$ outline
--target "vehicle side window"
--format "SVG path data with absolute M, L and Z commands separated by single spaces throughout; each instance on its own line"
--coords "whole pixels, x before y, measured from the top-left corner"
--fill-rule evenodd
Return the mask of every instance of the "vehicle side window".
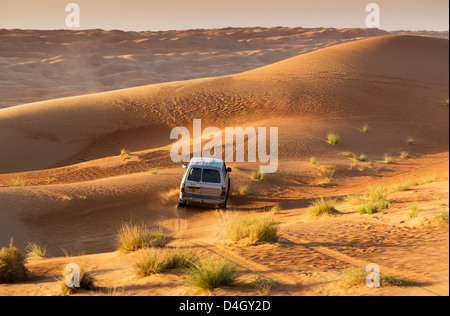
M 202 169 L 200 168 L 192 168 L 189 173 L 188 177 L 188 181 L 200 182 L 201 180 L 202 173 Z
M 203 169 L 203 182 L 210 183 L 217 183 L 217 184 L 221 183 L 221 180 L 220 173 L 218 170 L 208 169 Z

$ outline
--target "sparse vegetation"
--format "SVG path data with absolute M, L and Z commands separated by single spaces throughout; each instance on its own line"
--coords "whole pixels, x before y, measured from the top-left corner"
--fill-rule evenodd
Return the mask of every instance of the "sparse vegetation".
M 194 264 L 192 268 L 189 271 L 189 275 L 191 279 L 194 286 L 205 291 L 209 291 L 210 292 L 222 286 L 226 286 L 231 285 L 236 282 L 237 276 L 237 269 L 235 265 L 225 259 L 215 259 L 209 258 L 204 260 L 199 263 Z
M 67 295 L 71 295 L 77 293 L 79 289 L 83 289 L 85 290 L 92 291 L 96 289 L 95 282 L 96 282 L 95 277 L 93 270 L 88 268 L 83 260 L 78 259 L 73 261 L 79 268 L 79 282 L 80 288 L 75 287 L 67 287 L 67 279 L 72 271 L 67 271 L 65 267 L 59 280 L 59 283 L 61 287 L 61 294 L 66 296 Z
M 357 210 L 360 215 L 367 214 L 371 215 L 376 213 L 381 210 L 389 208 L 390 202 L 387 196 L 388 192 L 388 187 L 376 187 L 371 189 L 367 194 L 359 196 L 350 196 L 345 198 L 347 202 L 358 206 Z
M 328 199 L 320 198 L 322 199 L 318 199 L 311 203 L 310 207 L 308 211 L 309 216 L 314 217 L 318 217 L 326 215 L 327 216 L 334 215 L 338 213 L 335 207 L 335 205 L 337 201 L 333 199 Z
M 409 157 L 409 153 L 407 151 L 403 151 L 400 153 L 400 157 L 404 159 L 408 159 Z
M 341 286 L 346 287 L 352 287 L 366 285 L 366 280 L 370 272 L 367 272 L 363 269 L 351 269 L 345 271 L 343 276 L 340 282 Z M 380 274 L 380 287 L 400 287 L 415 286 L 420 283 L 408 277 L 402 276 L 394 276 L 386 274 Z
M 120 155 L 121 157 L 125 157 L 129 155 L 129 150 L 127 149 L 121 149 Z
M 368 133 L 370 128 L 369 129 L 369 124 L 367 123 L 363 124 L 361 127 L 361 131 L 365 134 L 367 134 Z
M 341 141 L 340 136 L 334 133 L 329 133 L 327 136 L 327 142 L 332 145 L 338 145 L 340 142 Z
M 0 283 L 15 283 L 22 282 L 28 279 L 29 275 L 29 272 L 25 266 L 26 259 L 13 244 L 13 240 L 12 237 L 10 242 L 9 247 L 3 247 L 0 251 Z
M 239 193 L 242 195 L 248 195 L 249 193 L 249 187 L 248 185 L 244 185 L 239 188 Z
M 251 178 L 254 180 L 264 181 L 265 179 L 265 174 L 258 171 L 259 172 L 252 172 Z
M 167 237 L 161 229 L 153 230 L 149 230 L 146 226 L 142 225 L 135 225 L 131 223 L 124 223 L 120 229 L 116 236 L 116 246 L 119 251 L 126 253 L 135 251 L 139 249 L 151 247 L 164 247 L 168 241 Z
M 16 179 L 11 179 L 11 183 L 10 181 L 12 187 L 22 187 L 26 186 L 26 184 L 23 180 L 19 178 L 14 178 Z
M 367 155 L 363 154 L 362 154 L 358 156 L 355 156 L 355 159 L 362 162 L 366 162 L 368 159 Z
M 250 245 L 256 245 L 262 243 L 269 243 L 278 242 L 279 238 L 278 233 L 278 225 L 274 219 L 266 215 L 264 216 L 258 215 L 236 216 L 230 218 L 226 227 L 227 234 L 230 240 L 234 242 L 243 241 Z
M 27 246 L 26 248 L 28 257 L 33 257 L 46 258 L 47 256 L 47 245 L 40 245 L 36 243 L 30 242 Z
M 384 158 L 384 162 L 388 164 L 392 164 L 393 163 L 393 159 L 392 156 L 388 155 L 390 154 L 385 154 Z
M 158 174 L 159 170 L 156 168 L 152 168 L 150 169 L 149 170 L 150 174 L 154 175 Z
M 156 252 L 152 250 L 147 250 L 143 254 L 142 253 L 135 264 L 136 275 L 143 278 L 151 275 L 160 273 L 164 268 L 164 261 L 161 255 Z
M 407 140 L 407 144 L 412 145 L 414 145 L 416 141 L 414 138 L 408 138 Z
M 413 219 L 417 217 L 418 217 L 418 209 L 419 209 L 417 201 L 416 201 L 410 206 L 410 210 L 408 216 L 409 219 Z
M 197 259 L 193 253 L 189 250 L 177 249 L 175 251 L 171 250 L 147 249 L 139 257 L 135 264 L 135 272 L 138 277 L 146 277 L 155 274 L 159 274 L 165 270 L 176 269 L 186 270 L 192 268 Z
M 447 213 L 442 213 L 444 214 L 437 215 L 430 218 L 425 219 L 423 223 L 424 226 L 429 228 L 440 227 L 444 227 L 449 225 L 449 214 Z
M 269 295 L 272 288 L 275 284 L 275 281 L 271 279 L 262 277 L 259 274 L 258 276 L 253 283 L 253 286 L 255 290 L 257 295 L 265 296 Z

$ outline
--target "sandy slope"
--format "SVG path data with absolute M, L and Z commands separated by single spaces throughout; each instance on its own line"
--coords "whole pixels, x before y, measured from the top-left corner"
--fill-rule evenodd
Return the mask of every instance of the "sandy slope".
M 425 35 L 448 38 L 448 32 L 389 32 L 373 29 L 279 28 L 237 28 L 156 32 L 134 32 L 91 30 L 76 31 L 60 30 L 51 31 L 35 30 L 0 30 L 0 108 L 33 102 L 97 92 L 108 91 L 150 84 L 234 74 L 253 69 L 305 53 L 337 44 L 376 36 L 406 34 Z
M 403 274 L 406 265 L 410 276 L 422 275 L 431 288 L 407 289 L 393 294 L 448 294 L 448 226 L 434 231 L 417 225 L 403 225 L 407 204 L 417 199 L 426 210 L 417 221 L 434 214 L 448 213 L 448 109 L 443 103 L 448 97 L 448 39 L 412 36 L 388 36 L 353 42 L 316 51 L 250 71 L 228 76 L 160 84 L 27 104 L 0 110 L 0 146 L 6 150 L 0 161 L 0 244 L 6 244 L 12 235 L 22 250 L 28 241 L 48 242 L 51 254 L 60 256 L 63 248 L 72 251 L 86 250 L 90 264 L 101 270 L 112 270 L 99 276 L 101 287 L 123 286 L 129 294 L 193 294 L 178 275 L 140 280 L 133 280 L 131 264 L 133 257 L 114 255 L 114 235 L 122 221 L 130 219 L 164 228 L 173 238 L 172 244 L 188 244 L 203 253 L 224 253 L 253 274 L 243 276 L 245 283 L 262 271 L 280 282 L 275 294 L 348 294 L 347 289 L 330 288 L 324 278 L 336 278 L 342 270 L 375 259 L 396 272 Z M 229 211 L 225 214 L 209 208 L 177 209 L 175 194 L 182 171 L 168 157 L 170 128 L 180 125 L 189 127 L 193 118 L 202 118 L 205 126 L 278 126 L 280 131 L 280 170 L 262 182 L 250 181 L 250 173 L 258 167 L 254 164 L 240 164 L 240 170 L 233 172 L 233 191 Z M 340 206 L 342 217 L 310 222 L 305 216 L 307 204 L 314 198 L 365 192 L 370 184 L 382 185 L 435 174 L 439 183 L 415 189 L 394 197 L 395 204 L 392 209 L 375 217 L 361 217 L 349 206 Z M 228 245 L 223 227 L 228 213 L 262 210 L 278 203 L 283 204 L 283 211 L 278 218 L 282 224 L 283 243 L 249 249 Z M 30 260 L 30 267 L 40 277 L 30 283 L 13 286 L 0 286 L 0 294 L 55 294 L 55 284 L 51 280 L 64 263 L 64 259 Z M 319 186 L 318 182 L 329 173 L 308 164 L 310 156 L 316 156 L 319 162 L 339 167 L 330 186 Z M 353 164 L 352 159 L 342 155 L 347 151 L 367 154 L 371 162 Z M 326 134 L 332 131 L 343 137 L 340 146 L 331 146 L 325 142 Z M 10 187 L 11 178 L 22 178 L 28 185 L 20 188 Z M 383 163 L 384 153 L 390 153 L 396 161 L 391 166 Z M 251 289 L 225 289 L 228 294 L 248 294 Z M 238 193 L 239 186 L 249 184 L 250 194 L 244 197 Z M 129 148 L 133 153 L 124 159 L 118 155 L 121 148 Z M 362 134 L 359 127 L 367 121 L 370 125 L 370 133 Z M 398 158 L 401 150 L 408 150 L 411 156 L 407 161 Z M 416 139 L 415 146 L 405 144 L 408 136 Z M 154 167 L 160 168 L 156 176 L 147 171 Z M 358 288 L 356 294 L 374 294 Z M 392 294 L 389 288 L 375 294 Z M 422 244 L 414 244 L 421 235 Z M 370 225 L 377 229 L 370 235 Z M 429 265 L 430 252 L 435 256 Z
M 423 37 L 396 36 L 371 39 L 342 45 L 299 56 L 276 64 L 233 76 L 161 84 L 35 103 L 4 109 L 0 113 L 0 144 L 8 144 L 8 154 L 0 162 L 0 173 L 49 168 L 72 156 L 83 154 L 83 149 L 102 138 L 95 150 L 102 152 L 106 137 L 111 136 L 117 141 L 117 133 L 130 140 L 153 134 L 152 126 L 162 130 L 179 126 L 190 126 L 194 118 L 202 118 L 205 125 L 210 124 L 222 128 L 232 125 L 265 118 L 294 117 L 316 117 L 330 119 L 367 121 L 377 120 L 394 128 L 401 127 L 406 134 L 422 129 L 421 124 L 428 124 L 422 135 L 424 142 L 432 147 L 444 143 L 448 120 L 438 109 L 448 94 L 448 40 Z M 145 128 L 149 128 L 143 135 L 136 132 Z M 395 136 L 390 141 L 399 141 Z

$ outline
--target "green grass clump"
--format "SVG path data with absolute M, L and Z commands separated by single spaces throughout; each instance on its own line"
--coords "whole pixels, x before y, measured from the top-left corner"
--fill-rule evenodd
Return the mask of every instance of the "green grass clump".
M 414 145 L 416 141 L 414 138 L 408 138 L 407 140 L 407 144 L 412 145 Z
M 365 271 L 364 269 L 351 269 L 345 271 L 343 276 L 340 282 L 341 286 L 348 287 L 362 286 L 366 286 L 366 279 L 370 273 Z M 420 284 L 419 282 L 408 277 L 402 276 L 395 276 L 387 274 L 380 274 L 380 287 L 401 287 L 416 286 Z
M 10 182 L 12 187 L 22 187 L 26 186 L 26 184 L 23 180 L 19 178 L 14 178 L 16 179 L 11 179 L 11 181 Z
M 322 198 L 316 200 L 312 202 L 308 210 L 308 213 L 310 217 L 315 217 L 335 215 L 335 214 L 339 212 L 335 209 L 336 200 L 332 199 L 326 199 Z
M 239 188 L 239 193 L 242 195 L 248 195 L 249 193 L 249 187 L 248 185 L 244 185 Z
M 252 172 L 251 178 L 254 180 L 264 181 L 265 179 L 265 174 L 258 171 L 259 172 Z
M 384 158 L 384 162 L 388 164 L 392 164 L 393 163 L 393 159 L 392 156 L 388 155 L 390 154 L 385 154 Z
M 354 158 L 357 160 L 362 162 L 366 162 L 368 159 L 367 155 L 363 154 L 360 155 Z
M 338 145 L 340 142 L 341 141 L 340 136 L 334 133 L 329 133 L 327 136 L 327 142 L 332 145 Z
M 131 223 L 124 223 L 116 235 L 116 248 L 120 251 L 126 253 L 135 251 L 139 249 L 150 247 L 164 247 L 168 241 L 167 237 L 161 229 L 153 230 L 149 230 L 146 226 L 142 225 L 135 225 Z
M 387 195 L 388 195 L 389 191 L 387 187 L 375 187 L 370 189 L 370 191 L 366 194 L 359 196 L 359 198 L 353 197 L 353 202 L 358 202 L 358 213 L 362 215 L 367 214 L 371 215 L 376 213 L 381 210 L 389 208 L 390 202 Z
M 179 248 L 174 250 L 167 250 L 163 251 L 159 249 L 146 249 L 140 256 L 135 263 L 135 272 L 137 276 L 143 278 L 155 274 L 159 274 L 166 270 L 175 269 L 186 270 L 192 268 L 197 259 L 195 255 L 190 250 L 180 249 Z
M 263 216 L 259 215 L 236 216 L 231 218 L 230 219 L 226 227 L 226 231 L 229 239 L 234 242 L 245 240 L 250 245 L 255 245 L 263 243 L 271 243 L 278 242 L 279 238 L 278 233 L 278 225 L 275 220 L 268 216 Z
M 365 134 L 367 134 L 368 133 L 370 128 L 369 129 L 369 124 L 367 123 L 363 124 L 361 127 L 361 131 Z
M 40 244 L 29 242 L 26 248 L 28 257 L 32 257 L 45 258 L 47 257 L 47 246 L 45 245 L 38 245 Z
M 400 153 L 400 157 L 404 159 L 408 159 L 409 157 L 409 153 L 407 151 L 403 151 Z
M 28 279 L 29 275 L 29 271 L 25 268 L 26 259 L 13 244 L 13 240 L 12 238 L 8 247 L 3 247 L 0 251 L 0 283 L 15 283 L 22 282 Z
M 419 209 L 417 201 L 416 201 L 410 206 L 410 210 L 408 216 L 409 219 L 417 218 L 418 216 L 418 211 Z
M 372 202 L 368 202 L 358 206 L 358 213 L 361 215 L 365 214 L 372 215 L 378 212 L 383 207 L 378 203 Z
M 146 277 L 151 275 L 160 273 L 164 268 L 165 264 L 163 258 L 156 252 L 152 250 L 148 250 L 140 256 L 135 264 L 135 272 L 138 277 Z
M 232 263 L 225 259 L 215 259 L 209 258 L 195 264 L 189 271 L 189 275 L 194 286 L 202 290 L 210 292 L 222 286 L 226 286 L 234 284 L 237 278 L 237 270 L 236 265 Z
M 156 168 L 152 168 L 150 169 L 149 170 L 150 174 L 154 175 L 158 174 L 159 170 Z

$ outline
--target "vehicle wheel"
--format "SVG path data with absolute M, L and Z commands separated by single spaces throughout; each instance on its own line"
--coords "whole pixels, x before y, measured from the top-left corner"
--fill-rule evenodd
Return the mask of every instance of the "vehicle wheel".
M 187 202 L 185 201 L 179 200 L 178 207 L 186 207 L 187 206 Z
M 218 205 L 219 209 L 226 209 L 227 207 L 227 198 L 224 203 Z

